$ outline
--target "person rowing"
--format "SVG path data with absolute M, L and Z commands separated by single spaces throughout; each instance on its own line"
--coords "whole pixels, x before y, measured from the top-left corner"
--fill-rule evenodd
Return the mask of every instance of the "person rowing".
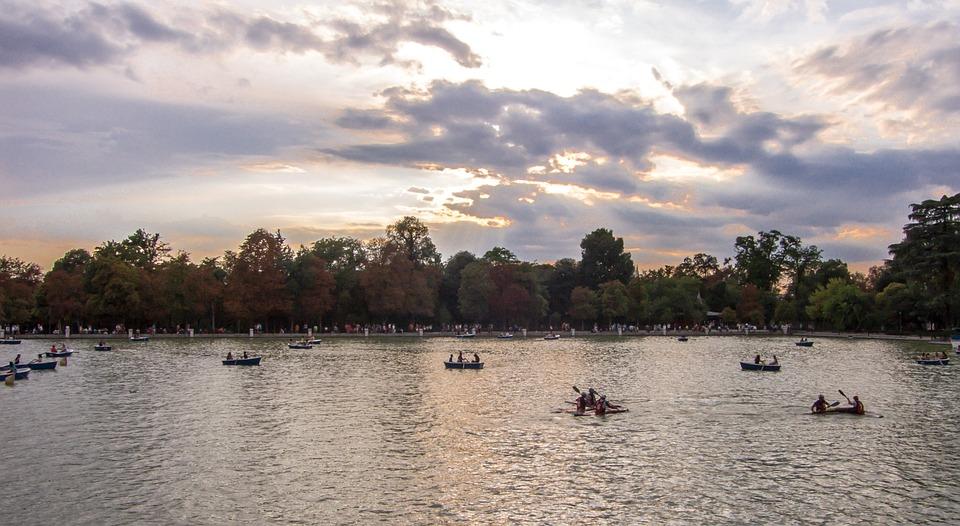
M 20 354 L 17 354 L 13 362 L 15 364 L 20 364 L 21 356 Z
M 226 357 L 226 360 L 233 360 L 233 357 L 232 352 L 228 351 L 228 353 Z
M 773 355 L 773 360 L 770 365 L 779 365 L 778 359 L 776 355 Z
M 473 361 L 474 363 L 478 363 L 480 362 L 480 358 L 478 354 L 476 353 L 474 353 L 474 357 Z
M 457 361 L 460 362 L 464 362 L 465 360 L 462 350 L 459 353 Z
M 588 389 L 587 399 L 586 400 L 587 404 L 591 406 L 595 406 L 597 402 L 597 391 L 592 387 Z
M 757 354 L 754 360 L 754 364 L 761 365 L 759 364 L 763 364 L 763 360 L 761 358 L 760 354 Z
M 826 400 L 824 395 L 820 394 L 818 398 L 811 407 L 811 412 L 816 413 L 825 413 L 829 405 Z
M 840 391 L 847 400 L 850 406 L 851 406 L 852 412 L 859 415 L 863 415 L 865 413 L 865 409 L 864 405 L 860 400 L 858 395 L 854 395 L 852 402 L 842 391 Z
M 588 403 L 587 405 L 587 396 L 585 393 L 581 393 L 579 397 L 577 398 L 576 403 L 576 414 L 585 414 Z

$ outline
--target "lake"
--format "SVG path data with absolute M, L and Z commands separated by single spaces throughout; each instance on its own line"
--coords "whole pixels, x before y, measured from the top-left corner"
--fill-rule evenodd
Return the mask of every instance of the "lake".
M 286 350 L 286 339 L 157 339 L 144 344 L 113 340 L 114 352 L 93 352 L 93 340 L 71 341 L 80 352 L 55 371 L 36 371 L 13 387 L 0 386 L 0 441 L 4 446 L 5 523 L 32 524 L 638 524 L 898 524 L 960 521 L 960 425 L 958 366 L 924 367 L 912 362 L 917 353 L 950 348 L 917 342 L 817 338 L 813 348 L 796 347 L 788 337 L 692 337 L 688 342 L 658 337 L 565 338 L 557 341 L 395 337 L 328 339 L 311 350 Z M 631 409 L 625 414 L 577 417 L 554 412 L 576 397 L 572 386 L 595 387 Z M 885 418 L 808 414 L 818 393 L 842 400 L 836 389 L 861 396 L 868 410 Z M 480 353 L 486 365 L 482 371 L 445 370 L 441 361 L 460 350 Z M 738 360 L 776 353 L 784 369 L 778 373 L 740 371 Z M 264 354 L 260 367 L 224 367 L 219 361 L 227 351 Z M 47 340 L 0 348 L 4 363 L 18 353 L 32 357 L 50 346 Z

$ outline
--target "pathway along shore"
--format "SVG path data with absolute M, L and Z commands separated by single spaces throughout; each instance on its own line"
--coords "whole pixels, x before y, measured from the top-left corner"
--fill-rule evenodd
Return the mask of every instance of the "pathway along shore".
M 659 337 L 675 338 L 679 336 L 698 337 L 748 336 L 753 337 L 776 337 L 837 338 L 916 341 L 939 343 L 950 343 L 941 336 L 919 335 L 895 335 L 879 333 L 846 333 L 811 331 L 791 331 L 785 334 L 781 331 L 774 332 L 764 331 L 713 331 L 707 332 L 687 330 L 673 331 L 668 330 L 665 334 L 661 331 L 624 331 L 619 337 Z M 390 333 L 371 333 L 367 336 L 362 333 L 315 333 L 312 337 L 323 339 L 358 338 L 451 338 L 456 336 L 455 332 L 425 332 L 421 335 L 416 332 Z M 6 336 L 24 340 L 128 340 L 127 334 L 73 334 L 69 336 L 50 334 L 25 334 L 11 335 Z M 251 336 L 247 333 L 197 333 L 191 338 L 200 339 L 230 339 L 243 338 L 266 339 L 304 339 L 311 336 L 306 333 L 259 333 Z M 601 338 L 618 337 L 616 331 L 603 331 L 595 333 L 588 331 L 575 330 L 575 335 L 568 331 L 527 331 L 526 339 L 538 339 L 552 332 L 561 334 L 562 338 Z M 143 334 L 153 339 L 188 339 L 192 337 L 187 334 Z M 501 331 L 493 331 L 477 333 L 476 338 L 487 338 L 494 339 Z M 514 339 L 523 339 L 522 331 L 514 333 Z

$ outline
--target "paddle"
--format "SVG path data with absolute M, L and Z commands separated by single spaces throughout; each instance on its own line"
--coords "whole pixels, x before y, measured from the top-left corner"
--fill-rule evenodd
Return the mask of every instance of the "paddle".
M 852 403 L 849 398 L 843 391 L 838 389 L 838 391 L 841 395 L 845 397 L 848 402 L 848 403 L 852 404 Z

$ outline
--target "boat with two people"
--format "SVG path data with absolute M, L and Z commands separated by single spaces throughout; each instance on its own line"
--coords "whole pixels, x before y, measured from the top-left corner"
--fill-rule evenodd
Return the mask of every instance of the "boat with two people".
M 858 395 L 854 395 L 852 400 L 841 390 L 837 391 L 847 400 L 848 406 L 838 407 L 839 401 L 827 404 L 824 396 L 822 393 L 811 407 L 811 413 L 818 415 L 844 414 L 860 416 L 872 416 L 878 418 L 883 418 L 883 415 L 872 413 L 867 413 L 864 405 Z
M 15 339 L 11 337 L 2 337 L 4 338 L 0 338 L 0 344 L 7 345 L 17 345 L 21 344 L 21 340 L 19 339 Z
M 68 357 L 72 355 L 75 351 L 72 349 L 68 349 L 65 345 L 61 343 L 59 349 L 57 348 L 56 344 L 52 345 L 51 346 L 50 350 L 45 353 L 47 357 Z
M 559 340 L 562 336 L 558 333 L 556 333 L 551 331 L 551 332 L 543 337 L 543 340 Z
M 757 354 L 752 362 L 747 362 L 741 361 L 740 364 L 742 370 L 760 371 L 769 371 L 773 372 L 780 371 L 781 366 L 776 355 L 773 356 L 773 360 L 769 363 L 762 359 L 760 354 Z
M 444 365 L 446 369 L 473 369 L 477 370 L 483 368 L 484 364 L 477 353 L 474 353 L 472 361 L 468 361 L 463 355 L 463 351 L 460 351 L 456 360 L 455 361 L 452 353 L 448 359 L 449 360 L 444 361 Z
M 101 340 L 95 345 L 94 350 L 97 351 L 111 351 L 112 347 L 111 346 L 106 344 L 103 340 Z
M 55 369 L 58 363 L 56 360 L 44 361 L 43 358 L 43 353 L 37 355 L 37 358 L 27 363 L 20 363 L 20 354 L 17 355 L 13 363 L 16 368 L 21 368 L 25 367 L 31 370 L 50 370 Z M 11 366 L 7 365 L 7 366 L 0 367 L 0 370 L 9 370 Z
M 797 346 L 806 347 L 812 347 L 813 345 L 813 341 L 806 339 L 808 338 L 802 337 L 799 341 L 795 342 L 796 347 Z
M 225 359 L 221 360 L 223 365 L 250 366 L 259 366 L 262 358 L 262 356 L 248 356 L 248 353 L 244 351 L 242 356 L 233 357 L 232 352 L 228 352 Z
M 308 342 L 303 340 L 295 342 L 291 339 L 287 346 L 290 349 L 312 349 L 312 345 Z
M 137 333 L 133 335 L 128 339 L 132 342 L 148 342 L 150 338 L 149 336 L 142 335 L 138 333 Z

